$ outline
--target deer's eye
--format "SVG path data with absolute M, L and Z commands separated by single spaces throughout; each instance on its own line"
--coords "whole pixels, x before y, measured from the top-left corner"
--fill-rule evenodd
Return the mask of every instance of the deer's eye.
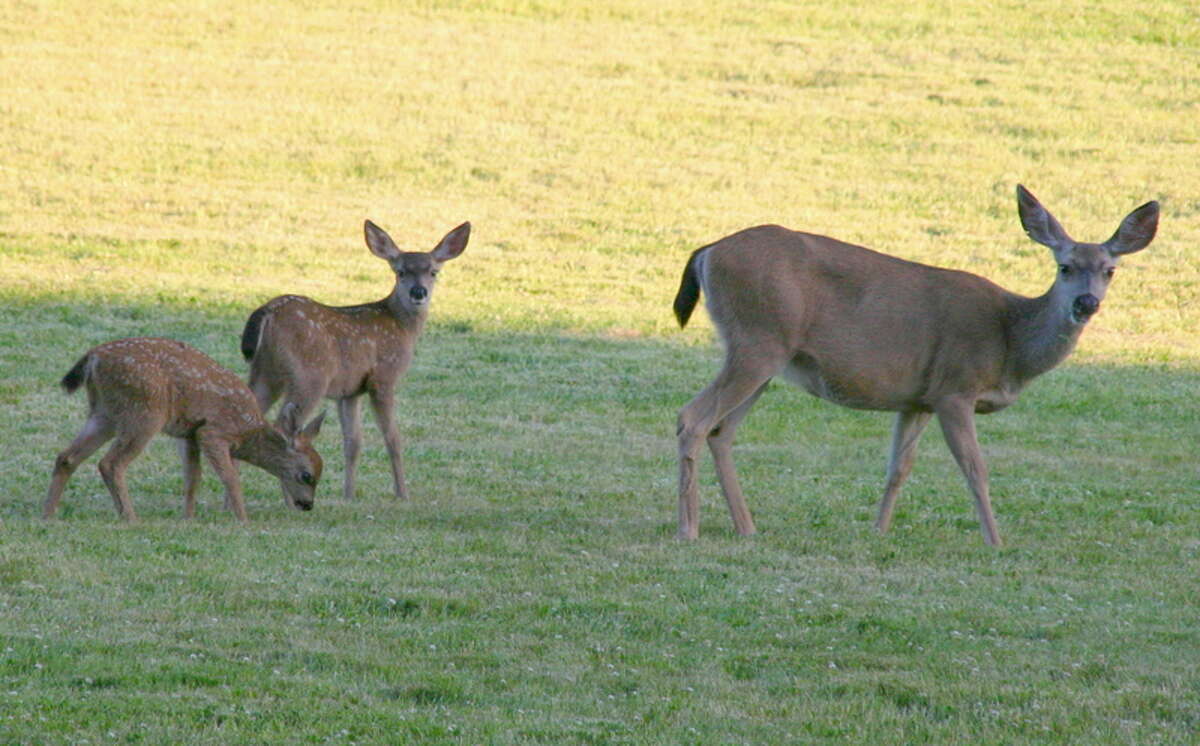
M 302 471 L 297 478 L 299 482 L 307 486 L 315 486 L 315 480 L 312 474 L 307 471 Z
M 1059 266 L 1060 273 L 1064 276 L 1069 276 L 1072 272 L 1072 267 L 1069 265 L 1063 264 Z
M 1108 267 L 1104 272 L 1106 278 L 1111 279 L 1115 272 L 1115 267 Z
M 432 270 L 431 271 L 431 276 L 435 277 L 439 274 L 440 270 L 434 269 Z

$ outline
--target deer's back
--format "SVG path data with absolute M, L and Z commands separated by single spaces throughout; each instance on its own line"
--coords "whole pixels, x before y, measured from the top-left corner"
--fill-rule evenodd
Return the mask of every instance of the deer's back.
M 385 302 L 342 307 L 328 306 L 303 296 L 288 295 L 273 299 L 264 307 L 267 311 L 263 339 L 254 355 L 253 367 L 257 374 L 293 380 L 317 377 L 328 383 L 327 396 L 334 398 L 357 395 L 371 382 L 389 386 L 405 370 L 411 359 L 412 339 L 419 331 L 393 315 Z
M 1009 293 L 984 278 L 968 273 L 923 265 L 822 236 L 796 232 L 776 226 L 763 226 L 736 233 L 705 250 L 701 279 L 709 311 L 729 351 L 740 356 L 778 356 L 788 361 L 780 372 L 816 395 L 848 406 L 871 409 L 929 408 L 942 395 L 983 391 L 1002 386 Z
M 221 366 L 200 351 L 182 342 L 160 338 L 129 338 L 102 344 L 89 351 L 88 390 L 93 405 L 118 421 L 129 417 L 150 416 L 162 422 L 164 432 L 179 437 L 189 434 L 200 424 L 234 433 L 262 424 L 257 404 L 247 386 L 231 371 Z

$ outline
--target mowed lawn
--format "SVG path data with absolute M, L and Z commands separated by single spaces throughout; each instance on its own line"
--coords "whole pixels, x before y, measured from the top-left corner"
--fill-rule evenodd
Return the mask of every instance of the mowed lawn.
M 992 3 L 639 2 L 143 3 L 67 1 L 0 5 L 0 581 L 0 743 L 1193 743 L 1200 739 L 1200 307 L 1200 13 L 1192 2 L 1068 1 L 1036 8 Z M 969 270 L 1030 296 L 1050 286 L 1055 262 L 1020 229 L 1013 190 L 1028 186 L 1078 240 L 1103 241 L 1132 208 L 1154 198 L 1163 206 L 1157 240 L 1126 259 L 1072 359 L 1030 386 L 1016 406 L 978 421 L 1005 548 L 984 547 L 964 482 L 934 427 L 926 436 L 888 536 L 872 531 L 892 417 L 840 409 L 776 383 L 743 425 L 735 454 L 759 535 L 736 537 L 705 455 L 700 540 L 675 540 L 675 415 L 714 375 L 721 355 L 704 313 L 679 332 L 669 309 L 688 253 L 735 230 L 767 221 L 837 237 L 923 262 Z M 119 336 L 160 335 L 188 341 L 244 376 L 236 341 L 249 311 L 284 291 L 339 305 L 382 298 L 391 273 L 362 244 L 363 219 L 379 223 L 405 248 L 427 250 L 464 219 L 475 226 L 466 252 L 442 272 L 428 329 L 397 398 L 413 500 L 393 501 L 383 443 L 368 415 L 357 499 L 341 500 L 342 455 L 335 416 L 317 440 L 327 466 L 312 513 L 288 511 L 273 477 L 243 464 L 251 525 L 242 527 L 221 506 L 221 487 L 207 467 L 196 520 L 182 520 L 182 475 L 173 443 L 158 439 L 129 471 L 139 525 L 121 525 L 91 459 L 74 476 L 55 522 L 39 519 L 54 457 L 84 422 L 85 396 L 65 397 L 57 382 L 87 347 Z

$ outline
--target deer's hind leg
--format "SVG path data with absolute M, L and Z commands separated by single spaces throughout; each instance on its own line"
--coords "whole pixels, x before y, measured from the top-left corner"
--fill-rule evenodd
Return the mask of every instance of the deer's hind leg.
M 71 444 L 56 457 L 53 473 L 47 496 L 43 504 L 43 518 L 48 519 L 54 517 L 66 484 L 78 466 L 95 452 L 99 447 L 112 438 L 113 430 L 110 424 L 101 416 L 92 414 Z
M 727 418 L 733 417 L 731 431 L 735 429 L 752 404 L 754 398 L 782 366 L 775 357 L 759 353 L 741 358 L 730 353 L 715 380 L 682 409 L 678 419 L 679 491 L 678 538 L 695 539 L 699 532 L 698 512 L 699 504 L 698 487 L 696 479 L 696 460 L 703 443 L 713 435 Z M 730 444 L 722 440 L 718 430 L 714 454 L 723 473 L 722 484 L 735 488 L 725 494 L 734 515 L 735 529 L 752 533 L 754 529 L 735 478 L 731 479 L 733 465 Z M 749 399 L 751 404 L 742 408 Z
M 251 362 L 251 370 L 247 383 L 264 416 L 268 410 L 284 391 L 284 382 L 281 377 L 268 374 L 269 365 L 264 361 L 268 351 L 260 350 Z
M 122 519 L 131 522 L 136 521 L 137 517 L 128 494 L 125 475 L 127 467 L 141 452 L 162 426 L 161 420 L 143 418 L 132 422 L 117 433 L 116 440 L 99 463 L 99 471 L 112 496 L 116 510 Z
M 767 383 L 763 383 L 758 389 L 724 418 L 709 434 L 707 440 L 713 458 L 718 479 L 735 527 L 735 531 L 740 535 L 753 535 L 756 530 L 737 477 L 732 457 L 732 449 L 737 428 L 767 387 Z

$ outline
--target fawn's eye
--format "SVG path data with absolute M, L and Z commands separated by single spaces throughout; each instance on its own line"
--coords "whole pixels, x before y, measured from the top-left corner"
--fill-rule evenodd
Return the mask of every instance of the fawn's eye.
M 440 270 L 434 269 L 435 270 L 431 270 L 431 276 L 435 277 L 439 275 Z
M 1072 267 L 1069 265 L 1063 264 L 1059 266 L 1060 273 L 1064 276 L 1069 276 L 1072 272 Z
M 299 482 L 307 486 L 315 486 L 315 480 L 312 474 L 307 471 L 302 471 L 297 478 Z
M 1111 279 L 1115 272 L 1115 267 L 1108 267 L 1104 273 L 1106 278 Z

